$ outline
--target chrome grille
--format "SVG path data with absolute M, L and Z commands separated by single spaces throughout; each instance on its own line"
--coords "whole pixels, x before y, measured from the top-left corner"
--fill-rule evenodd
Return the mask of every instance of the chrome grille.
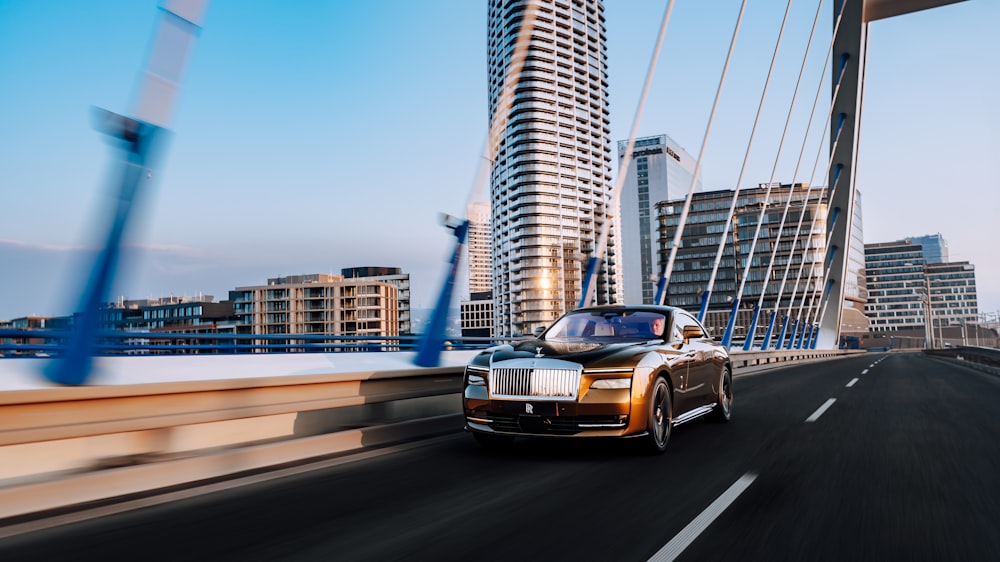
M 581 374 L 581 368 L 548 367 L 536 365 L 521 367 L 493 367 L 490 372 L 489 379 L 489 387 L 490 395 L 496 398 L 524 398 L 545 397 L 555 400 L 575 400 L 578 394 Z M 566 366 L 567 362 L 559 362 Z

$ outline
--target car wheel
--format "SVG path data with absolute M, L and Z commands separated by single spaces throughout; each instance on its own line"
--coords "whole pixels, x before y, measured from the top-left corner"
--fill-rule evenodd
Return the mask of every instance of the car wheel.
M 648 452 L 658 454 L 664 452 L 670 437 L 672 425 L 672 401 L 670 389 L 664 378 L 660 376 L 654 382 L 650 396 L 647 427 L 646 448 Z
M 502 450 L 510 447 L 513 442 L 514 438 L 510 436 L 490 434 L 477 432 L 473 432 L 472 435 L 478 444 L 487 449 L 492 450 Z
M 732 386 L 732 376 L 730 366 L 724 366 L 721 373 L 718 388 L 718 394 L 716 406 L 712 413 L 712 418 L 718 422 L 726 422 L 730 421 L 732 414 L 733 395 Z

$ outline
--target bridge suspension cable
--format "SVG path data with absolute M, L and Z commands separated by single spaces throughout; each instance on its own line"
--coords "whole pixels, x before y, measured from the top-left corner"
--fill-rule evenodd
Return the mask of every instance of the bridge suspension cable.
M 809 275 L 801 298 L 795 323 L 787 346 L 790 350 L 793 346 L 800 349 L 802 345 L 802 338 L 805 334 L 809 318 L 812 314 L 812 309 L 818 299 L 815 298 L 815 277 L 816 261 L 811 259 Z M 828 195 L 832 195 L 839 183 L 843 166 L 838 164 L 834 177 L 834 181 L 828 191 Z M 790 314 L 801 277 L 805 264 L 804 259 L 800 266 L 790 304 L 789 313 Z M 810 179 L 811 183 L 815 178 L 815 174 L 822 152 L 822 145 L 817 153 Z M 835 144 L 839 139 L 845 118 L 842 114 L 838 122 L 838 128 L 835 134 Z M 810 226 L 810 237 L 815 230 L 820 213 L 816 212 L 813 216 Z M 839 93 L 840 82 L 846 68 L 847 58 L 842 58 L 842 68 L 835 93 Z M 804 319 L 803 314 L 806 299 L 808 295 L 812 295 L 809 308 Z M 827 166 L 827 176 L 830 172 L 832 161 Z M 828 272 L 824 274 L 824 286 Z M 797 330 L 802 329 L 801 336 Z M 813 284 L 812 290 L 808 287 Z M 828 197 L 828 201 L 833 200 Z
M 494 162 L 502 141 L 500 135 L 505 129 L 510 116 L 516 87 L 521 77 L 539 8 L 529 3 L 525 6 L 524 17 L 520 23 L 514 47 L 504 77 L 501 94 L 493 111 L 483 148 L 483 152 L 475 173 L 466 206 L 484 194 L 489 171 L 486 167 Z M 443 224 L 451 230 L 456 239 L 455 244 L 439 294 L 427 328 L 420 341 L 413 363 L 423 367 L 434 367 L 439 365 L 441 352 L 444 346 L 446 325 L 453 292 L 469 228 L 469 219 L 444 215 Z
M 720 240 L 710 276 L 706 289 L 703 293 L 698 318 L 699 322 L 704 322 L 728 235 L 731 229 L 743 180 L 769 88 L 787 21 L 789 11 L 786 6 L 785 16 L 778 35 L 767 75 L 765 81 L 746 149 L 724 229 L 721 234 Z
M 737 291 L 729 321 L 723 339 L 723 345 L 730 345 L 740 300 L 741 300 L 752 263 L 760 233 L 769 204 L 775 176 L 787 134 L 799 86 L 801 82 L 802 72 L 800 72 L 789 111 L 776 154 L 771 176 L 766 189 L 764 199 L 758 219 L 741 280 Z M 747 341 L 752 342 L 759 314 L 760 306 L 766 285 L 766 279 L 764 279 L 762 285 L 761 299 L 755 307 L 747 337 Z M 791 0 L 785 10 L 790 9 Z M 745 341 L 743 349 L 748 349 Z
M 799 282 L 805 263 L 805 259 L 812 244 L 812 234 L 815 229 L 816 218 L 820 215 L 817 211 L 813 216 L 807 241 L 802 244 L 803 258 L 800 262 L 796 282 L 789 300 L 788 310 L 782 321 L 782 327 L 776 343 L 776 349 L 781 347 L 786 334 L 791 313 L 797 293 Z M 811 171 L 809 184 L 805 197 L 805 205 L 807 205 L 813 190 L 815 174 L 824 146 L 821 142 Z M 776 301 L 776 311 L 780 304 L 791 267 L 791 258 L 786 264 L 781 284 Z M 847 59 L 841 60 L 841 69 L 833 92 L 832 101 L 836 101 L 845 72 Z M 805 216 L 805 207 L 800 214 L 792 244 L 792 252 L 799 241 Z M 832 102 L 820 138 L 824 137 L 827 131 L 834 107 Z M 833 43 L 831 42 L 830 49 L 827 53 L 822 73 L 824 77 L 830 59 Z M 821 79 L 813 108 L 814 112 L 822 90 L 823 80 Z M 793 333 L 798 327 L 798 318 L 793 329 Z M 834 33 L 835 40 L 837 32 L 838 20 Z M 800 153 L 800 161 L 804 154 Z M 839 132 L 835 135 L 839 138 Z
M 761 208 L 747 260 L 741 285 L 745 284 L 755 255 L 757 244 L 770 204 L 770 195 L 775 183 L 775 178 L 787 136 L 802 80 L 808 55 L 813 37 L 811 33 L 809 44 L 806 49 L 792 98 L 768 183 L 765 198 Z M 764 276 L 761 281 L 760 294 L 754 309 L 750 325 L 743 346 L 745 351 L 752 347 L 759 318 L 759 314 L 763 304 L 774 262 L 791 199 L 791 193 L 789 193 L 776 234 L 772 243 L 772 253 Z M 817 11 L 817 19 L 814 23 L 813 28 L 814 33 L 819 14 Z
M 674 0 L 669 0 L 662 19 L 657 38 L 646 75 L 643 87 L 633 120 L 624 157 L 620 163 L 618 176 L 612 190 L 612 198 L 608 208 L 616 214 L 625 177 L 623 170 L 627 170 L 631 160 L 640 122 L 651 85 L 674 4 Z M 593 294 L 592 287 L 596 290 L 596 285 L 592 281 L 599 268 L 602 257 L 606 252 L 611 220 L 606 219 L 603 223 L 594 252 L 588 260 L 579 303 L 580 309 L 591 302 Z
M 793 291 L 789 299 L 788 311 L 782 321 L 780 333 L 776 342 L 776 349 L 780 349 L 784 341 L 805 263 L 805 259 L 809 254 L 816 223 L 819 213 L 813 213 L 807 241 L 802 244 L 803 258 L 800 262 Z M 839 31 L 845 2 L 842 0 L 834 26 L 833 35 L 824 59 L 824 64 L 809 122 L 811 128 L 812 118 L 819 101 L 826 72 Z M 794 253 L 794 249 L 800 238 L 806 209 L 814 186 L 815 174 L 824 145 L 820 143 L 810 176 L 802 210 L 799 217 L 790 252 Z M 830 106 L 820 138 L 824 137 L 831 120 L 835 102 L 839 94 L 846 67 L 847 56 L 845 54 L 841 61 L 841 68 L 834 88 Z M 786 264 L 781 283 L 775 302 L 775 314 L 778 311 L 790 270 L 792 260 L 790 258 Z M 792 327 L 792 332 L 788 345 L 789 350 L 795 340 L 801 317 L 801 309 Z M 798 169 L 804 154 L 805 145 L 804 141 L 792 183 L 797 179 Z M 766 349 L 770 339 L 766 337 L 762 349 Z M 773 317 L 767 333 L 771 333 L 774 318 Z M 813 260 L 810 275 L 812 276 L 815 263 Z M 839 139 L 839 127 L 835 137 Z
M 746 0 L 742 1 L 740 9 L 721 76 L 700 149 L 693 176 L 677 227 L 668 259 L 662 267 L 655 300 L 656 304 L 663 304 L 669 284 L 670 277 L 688 215 L 695 188 L 701 171 L 701 165 L 716 113 L 741 25 L 746 5 Z
M 785 203 L 777 234 L 772 244 L 772 250 L 768 267 L 764 280 L 758 303 L 759 308 L 762 304 L 769 285 L 773 266 L 784 235 L 785 226 L 792 203 L 796 182 L 802 162 L 825 77 L 829 54 L 827 52 L 817 87 L 817 92 L 808 117 L 799 154 L 792 174 L 789 193 Z M 789 122 L 796 101 L 821 13 L 823 1 L 819 1 L 809 38 L 803 57 L 796 86 L 788 116 Z M 783 279 L 774 301 L 761 349 L 766 350 L 770 343 L 779 306 L 784 287 L 785 278 Z M 789 255 L 785 269 L 787 278 L 788 267 L 794 254 L 797 238 L 797 232 L 789 250 Z M 803 205 L 803 211 L 800 215 L 800 223 L 809 199 L 809 194 L 812 188 L 810 183 Z M 756 334 L 750 334 L 750 342 L 754 338 Z M 832 40 L 829 48 L 833 47 Z

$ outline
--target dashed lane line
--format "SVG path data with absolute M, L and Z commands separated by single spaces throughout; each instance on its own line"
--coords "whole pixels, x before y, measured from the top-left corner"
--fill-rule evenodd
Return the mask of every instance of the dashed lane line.
M 654 555 L 648 560 L 652 562 L 666 562 L 675 560 L 716 518 L 746 490 L 758 475 L 751 473 L 747 473 L 742 476 L 700 514 Z
M 837 399 L 830 398 L 822 405 L 811 415 L 804 421 L 807 423 L 811 423 L 816 421 Z
M 849 388 L 851 387 L 859 381 L 860 380 L 856 377 L 854 378 L 846 384 L 846 387 Z

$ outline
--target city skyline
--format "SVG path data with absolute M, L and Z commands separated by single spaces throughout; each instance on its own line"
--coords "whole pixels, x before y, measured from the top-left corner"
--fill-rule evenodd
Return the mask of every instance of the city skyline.
M 430 306 L 438 290 L 453 237 L 437 221 L 438 212 L 463 215 L 486 132 L 486 2 L 288 5 L 262 1 L 249 6 L 210 1 L 204 27 L 185 77 L 159 182 L 142 203 L 130 241 L 142 251 L 121 270 L 117 295 L 135 298 L 173 294 L 216 294 L 256 279 L 368 265 L 399 266 L 412 274 L 414 308 Z M 5 149 L 0 155 L 0 289 L 0 320 L 30 315 L 64 315 L 75 306 L 83 273 L 79 250 L 93 246 L 107 202 L 108 150 L 91 124 L 91 105 L 126 113 L 156 18 L 155 2 L 105 1 L 93 3 L 0 1 L 0 72 L 9 77 L 0 91 L 0 121 Z M 990 101 L 1000 82 L 990 56 L 1000 51 L 991 23 L 1000 20 L 997 2 L 971 1 L 872 23 L 857 185 L 864 194 L 865 241 L 871 243 L 940 232 L 949 240 L 952 260 L 976 263 L 980 311 L 1000 310 L 1000 268 L 990 241 L 999 231 L 993 216 L 1000 205 L 1000 186 L 990 167 L 1000 147 L 1000 110 Z M 668 134 L 696 157 L 739 3 L 718 6 L 676 5 L 639 136 Z M 702 168 L 704 189 L 733 189 L 784 5 L 748 7 L 731 72 Z M 626 139 L 663 9 L 661 2 L 627 2 L 606 5 L 612 140 Z M 777 141 L 815 3 L 793 7 L 794 31 L 787 32 L 778 68 L 785 80 L 774 83 L 744 187 L 768 181 Z M 820 26 L 826 37 L 814 50 L 817 76 L 831 25 L 828 2 Z M 784 156 L 775 181 L 791 182 L 795 156 Z

